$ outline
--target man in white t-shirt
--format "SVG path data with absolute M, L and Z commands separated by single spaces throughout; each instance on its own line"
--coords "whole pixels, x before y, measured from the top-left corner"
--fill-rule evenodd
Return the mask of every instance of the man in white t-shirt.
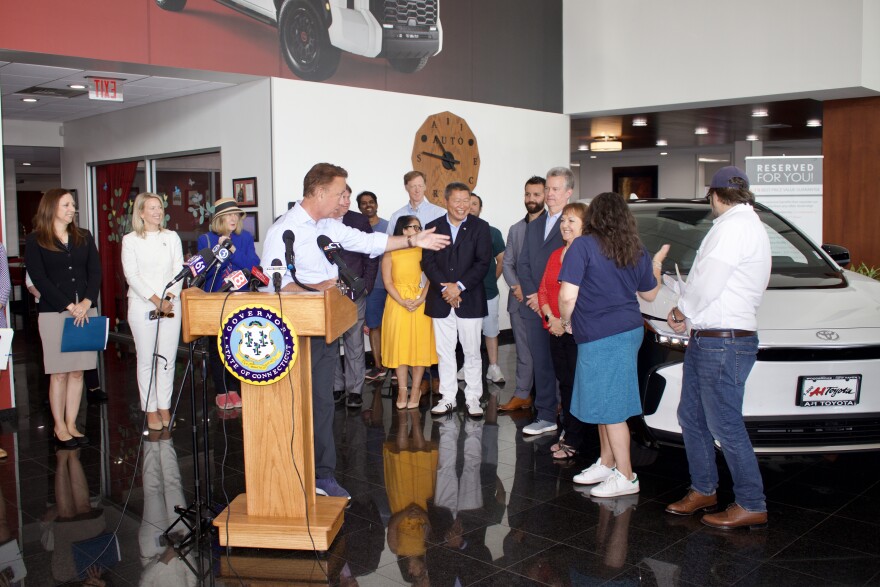
M 670 311 L 667 322 L 674 331 L 681 334 L 689 330 L 689 342 L 685 355 L 681 396 L 678 413 L 688 460 L 692 486 L 683 499 L 668 506 L 665 511 L 678 515 L 691 515 L 699 511 L 714 511 L 717 505 L 718 476 L 715 453 L 715 440 L 719 443 L 732 476 L 735 501 L 723 512 L 703 515 L 702 523 L 720 529 L 766 527 L 767 511 L 762 479 L 755 454 L 742 418 L 742 406 L 746 380 L 756 359 L 758 344 L 756 314 L 770 277 L 771 257 L 769 238 L 762 222 L 752 207 L 754 196 L 749 190 L 749 179 L 741 169 L 730 166 L 721 169 L 713 176 L 707 196 L 714 216 L 713 225 L 702 242 L 677 306 Z

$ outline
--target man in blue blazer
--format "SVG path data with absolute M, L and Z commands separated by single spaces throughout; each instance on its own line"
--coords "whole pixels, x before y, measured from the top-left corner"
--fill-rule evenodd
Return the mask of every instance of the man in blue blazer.
M 470 190 L 466 184 L 456 182 L 448 184 L 445 191 L 447 213 L 427 224 L 426 229 L 436 228 L 436 233 L 450 236 L 453 244 L 442 251 L 423 251 L 422 268 L 430 283 L 424 313 L 432 318 L 437 349 L 441 399 L 431 411 L 436 415 L 453 411 L 458 388 L 455 350 L 457 342 L 461 342 L 464 354 L 465 396 L 468 414 L 474 418 L 484 415 L 479 403 L 482 392 L 482 365 L 480 351 L 482 320 L 488 313 L 486 296 L 483 282 L 492 258 L 492 245 L 488 222 L 470 214 Z
M 542 323 L 543 319 L 537 297 L 537 292 L 551 253 L 564 245 L 559 226 L 559 222 L 562 210 L 569 201 L 574 188 L 574 176 L 570 169 L 563 167 L 554 167 L 547 173 L 545 189 L 547 212 L 528 223 L 522 248 L 517 263 L 517 271 L 525 303 L 520 306 L 520 313 L 524 320 L 533 364 L 536 393 L 535 401 L 536 415 L 535 421 L 523 428 L 523 434 L 534 435 L 557 430 L 557 409 L 558 403 L 556 378 L 549 347 L 549 335 Z

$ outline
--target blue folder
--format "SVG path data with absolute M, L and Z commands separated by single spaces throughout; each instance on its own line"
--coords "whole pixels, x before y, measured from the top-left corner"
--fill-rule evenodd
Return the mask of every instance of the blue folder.
M 61 352 L 102 351 L 106 349 L 109 331 L 109 322 L 107 317 L 103 316 L 90 317 L 88 322 L 79 327 L 75 326 L 75 320 L 71 317 L 65 318 L 61 341 Z

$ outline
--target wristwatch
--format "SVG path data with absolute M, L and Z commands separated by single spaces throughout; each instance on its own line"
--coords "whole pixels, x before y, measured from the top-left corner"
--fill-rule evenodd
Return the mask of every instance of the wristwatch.
M 545 314 L 544 319 L 544 321 L 548 324 L 549 324 L 551 319 L 551 315 L 549 314 Z

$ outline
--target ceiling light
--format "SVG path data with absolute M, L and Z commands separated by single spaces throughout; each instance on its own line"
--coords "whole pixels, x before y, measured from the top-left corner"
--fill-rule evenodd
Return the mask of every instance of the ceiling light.
M 754 134 L 749 134 L 751 135 L 747 135 L 745 139 L 747 141 L 758 141 L 759 139 L 758 135 Z
M 595 155 L 591 155 L 590 157 L 591 159 L 595 159 L 598 157 Z
M 579 167 L 580 165 L 580 163 L 578 162 L 570 162 L 570 167 Z
M 83 90 L 87 88 L 87 86 L 83 84 L 77 84 L 79 83 L 75 84 L 68 84 L 68 88 L 79 90 Z
M 656 141 L 656 146 L 667 146 L 668 144 L 667 140 L 663 139 L 660 139 Z
M 20 165 L 25 166 L 30 166 L 33 165 L 29 162 L 24 162 Z
M 615 137 L 611 136 L 597 137 L 597 140 L 591 143 L 590 147 L 592 151 L 601 152 L 613 152 L 622 150 L 622 142 L 615 140 Z
M 708 134 L 708 129 L 705 127 L 698 127 L 694 129 L 694 134 L 699 135 L 704 135 Z
M 633 118 L 632 125 L 638 127 L 646 127 L 648 123 L 646 118 L 638 117 L 637 118 Z
M 662 156 L 666 156 L 669 154 L 666 152 L 660 152 L 660 155 Z
M 33 103 L 38 102 L 38 99 L 36 98 L 22 98 L 21 101 L 24 102 L 29 103 Z
M 823 122 L 819 119 L 811 119 L 807 121 L 806 126 L 814 128 L 815 127 L 821 127 Z
M 578 151 L 589 151 L 589 146 L 585 143 L 583 143 L 578 146 Z
M 769 116 L 768 110 L 764 109 L 754 109 L 752 113 L 752 117 L 765 117 Z

